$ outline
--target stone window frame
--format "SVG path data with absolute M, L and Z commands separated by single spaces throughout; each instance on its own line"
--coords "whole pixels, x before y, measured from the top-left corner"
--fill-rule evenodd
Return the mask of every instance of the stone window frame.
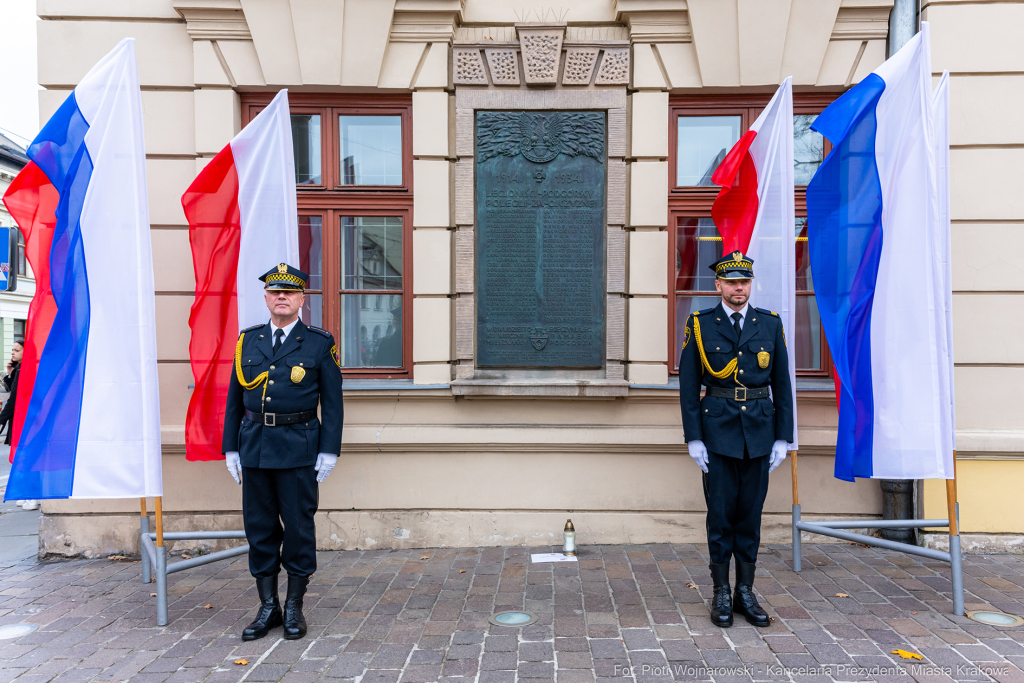
M 625 288 L 626 236 L 626 119 L 627 93 L 625 87 L 565 89 L 558 86 L 550 89 L 457 87 L 455 101 L 455 131 L 457 160 L 455 164 L 455 378 L 451 384 L 455 395 L 547 396 L 552 397 L 612 397 L 627 395 L 628 383 L 624 377 L 626 323 Z M 605 359 L 603 368 L 592 370 L 559 369 L 555 370 L 479 369 L 475 366 L 476 318 L 475 293 L 476 218 L 475 171 L 475 122 L 477 110 L 527 111 L 556 110 L 605 111 L 607 116 L 606 171 Z
M 772 93 L 761 94 L 696 96 L 670 96 L 669 110 L 668 237 L 669 246 L 668 257 L 668 374 L 678 376 L 677 364 L 680 344 L 677 339 L 676 282 L 677 219 L 681 217 L 710 218 L 712 205 L 719 191 L 719 186 L 703 187 L 677 186 L 677 118 L 681 115 L 739 115 L 741 119 L 741 137 L 772 98 Z M 794 93 L 794 114 L 819 114 L 843 92 L 824 93 Z M 797 376 L 802 377 L 833 379 L 833 364 L 823 328 L 820 332 L 820 369 L 797 369 Z M 806 186 L 797 186 L 795 190 L 795 217 L 806 217 Z M 831 148 L 826 138 L 824 151 L 826 155 Z
M 340 216 L 345 215 L 402 217 L 402 293 L 403 365 L 399 368 L 342 367 L 343 376 L 353 379 L 411 379 L 413 370 L 412 349 L 413 331 L 413 200 L 412 95 L 289 93 L 290 112 L 298 114 L 321 114 L 321 168 L 324 184 L 297 186 L 297 207 L 299 216 L 322 216 L 323 249 L 323 325 L 340 342 L 341 307 Z M 361 186 L 339 185 L 341 175 L 338 115 L 400 115 L 402 119 L 402 186 Z M 243 127 L 270 102 L 275 93 L 241 93 L 241 122 Z

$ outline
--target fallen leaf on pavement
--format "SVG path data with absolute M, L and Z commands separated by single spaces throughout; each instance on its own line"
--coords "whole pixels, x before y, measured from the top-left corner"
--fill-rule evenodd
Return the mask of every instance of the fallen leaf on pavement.
M 772 622 L 776 621 L 774 617 L 769 617 L 770 621 Z
M 208 604 L 204 606 L 204 609 L 212 609 L 212 605 L 210 604 Z
M 695 584 L 691 583 L 687 583 L 686 586 L 689 588 L 696 589 L 698 588 Z
M 247 659 L 239 659 L 234 661 L 234 664 L 243 666 L 248 664 L 249 663 Z
M 150 597 L 156 597 L 157 595 L 157 593 L 153 592 L 155 593 L 150 593 Z
M 917 660 L 923 660 L 923 656 L 919 654 L 911 652 L 906 651 L 901 649 L 896 649 L 891 651 L 892 654 L 898 654 L 902 659 Z
M 424 560 L 429 560 L 429 556 L 424 556 L 419 558 L 421 561 Z
M 127 556 L 122 554 L 115 554 L 108 556 L 107 560 L 120 560 L 127 559 Z
M 191 559 L 193 557 L 187 554 L 183 554 L 181 557 L 186 560 Z
M 850 597 L 848 594 L 844 593 L 837 593 L 836 592 L 835 597 L 846 598 Z
M 466 570 L 460 570 L 459 574 L 460 573 L 461 574 L 462 573 L 466 573 Z

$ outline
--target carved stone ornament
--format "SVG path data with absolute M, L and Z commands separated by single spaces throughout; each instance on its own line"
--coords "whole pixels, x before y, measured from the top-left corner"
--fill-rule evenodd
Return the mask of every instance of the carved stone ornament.
M 520 85 L 520 79 L 516 49 L 485 49 L 486 56 L 492 82 L 496 85 Z
M 595 64 L 600 50 L 595 47 L 574 47 L 567 49 L 562 81 L 562 85 L 589 85 Z
M 530 161 L 541 163 L 550 161 L 561 153 L 571 157 L 585 155 L 603 162 L 605 138 L 604 114 L 592 112 L 567 112 L 540 113 L 524 112 L 481 112 L 478 116 L 476 145 L 477 161 L 482 162 L 500 155 L 512 157 L 521 154 Z
M 455 48 L 454 53 L 454 82 L 458 84 L 487 85 L 487 78 L 479 49 Z
M 628 85 L 630 65 L 630 51 L 629 47 L 605 49 L 595 82 L 600 85 Z
M 518 30 L 523 58 L 526 84 L 557 84 L 560 58 L 564 32 L 564 28 L 551 29 L 523 29 Z

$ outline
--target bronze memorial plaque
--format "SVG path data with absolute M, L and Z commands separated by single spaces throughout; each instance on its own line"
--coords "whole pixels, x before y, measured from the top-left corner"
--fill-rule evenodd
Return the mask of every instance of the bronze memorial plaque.
M 604 356 L 605 276 L 605 112 L 572 111 L 542 112 L 479 111 L 476 118 L 477 328 L 476 366 L 496 368 L 601 368 Z

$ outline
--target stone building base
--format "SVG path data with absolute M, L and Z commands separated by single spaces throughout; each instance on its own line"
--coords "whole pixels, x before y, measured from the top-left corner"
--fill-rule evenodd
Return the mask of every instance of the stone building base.
M 567 518 L 571 518 L 577 531 L 577 544 L 595 545 L 666 543 L 706 543 L 705 518 L 702 512 L 675 513 L 549 511 L 421 511 L 386 510 L 382 511 L 321 511 L 316 516 L 318 551 L 449 547 L 544 546 L 561 545 L 563 528 Z M 139 555 L 139 516 L 123 514 L 43 514 L 40 525 L 40 556 L 55 558 L 95 558 L 116 554 Z M 243 523 L 239 513 L 213 514 L 165 514 L 166 531 L 242 529 Z M 762 543 L 786 544 L 791 542 L 791 519 L 789 515 L 774 513 L 763 516 Z M 171 554 L 204 554 L 239 545 L 238 541 L 178 541 L 167 544 Z M 802 539 L 808 543 L 843 542 L 805 533 Z M 842 519 L 840 515 L 819 519 Z

